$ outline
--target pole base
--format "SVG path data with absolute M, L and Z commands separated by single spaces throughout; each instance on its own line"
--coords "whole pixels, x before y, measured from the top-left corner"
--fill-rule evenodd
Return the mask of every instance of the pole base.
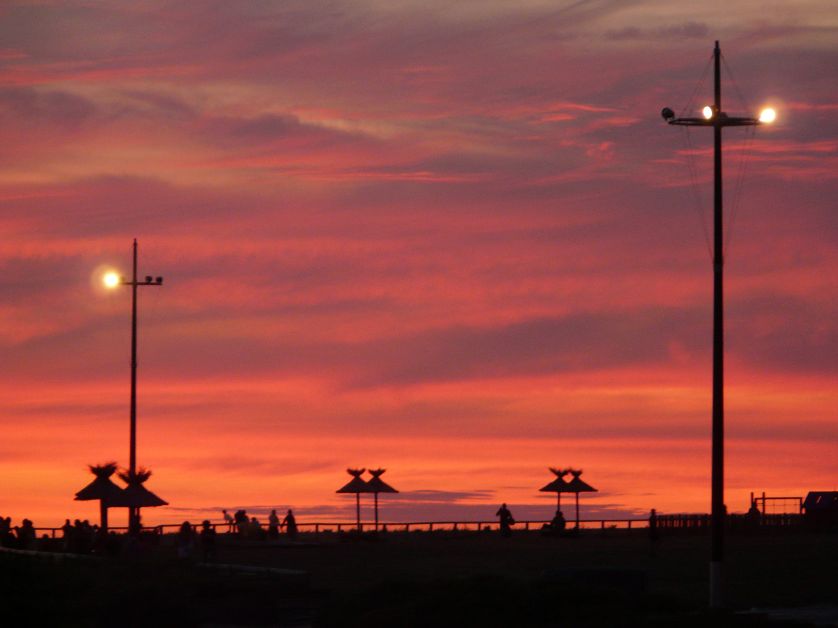
M 722 563 L 711 561 L 709 574 L 710 578 L 710 597 L 709 604 L 711 609 L 720 609 L 723 607 L 722 592 Z

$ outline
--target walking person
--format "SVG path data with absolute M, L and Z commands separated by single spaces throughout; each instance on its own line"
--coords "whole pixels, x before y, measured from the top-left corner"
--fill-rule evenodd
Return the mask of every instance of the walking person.
M 515 522 L 511 512 L 507 507 L 506 503 L 503 503 L 500 508 L 496 513 L 499 518 L 499 524 L 500 532 L 502 537 L 511 537 L 511 526 L 515 524 Z

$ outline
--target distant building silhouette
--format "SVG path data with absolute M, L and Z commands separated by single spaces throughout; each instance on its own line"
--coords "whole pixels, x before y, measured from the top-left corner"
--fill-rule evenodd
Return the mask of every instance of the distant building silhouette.
M 803 508 L 807 521 L 819 526 L 830 527 L 834 527 L 838 526 L 838 491 L 813 491 L 808 493 L 803 502 Z

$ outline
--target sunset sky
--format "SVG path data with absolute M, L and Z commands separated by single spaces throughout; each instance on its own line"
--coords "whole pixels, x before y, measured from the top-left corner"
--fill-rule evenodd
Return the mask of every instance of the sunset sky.
M 838 473 L 838 5 L 832 0 L 669 3 L 656 0 L 401 2 L 392 0 L 245 2 L 6 1 L 0 11 L 0 514 L 58 526 L 67 517 L 97 518 L 97 505 L 72 501 L 90 478 L 87 463 L 128 461 L 130 289 L 106 292 L 99 282 L 106 267 L 129 274 L 132 238 L 139 238 L 140 275 L 163 275 L 163 287 L 140 289 L 139 463 L 155 471 L 147 486 L 172 504 L 143 514 L 149 524 L 219 516 L 220 508 L 294 508 L 300 521 L 354 518 L 354 499 L 333 492 L 349 479 L 345 467 L 386 467 L 385 479 L 403 493 L 381 499 L 383 520 L 488 519 L 505 500 L 517 518 L 551 518 L 554 497 L 536 491 L 552 479 L 548 466 L 577 466 L 600 492 L 582 500 L 590 517 L 709 511 L 712 273 L 705 229 L 710 229 L 712 132 L 669 127 L 658 114 L 664 105 L 693 116 L 712 98 L 712 77 L 704 73 L 717 38 L 726 61 L 722 105 L 732 115 L 752 115 L 769 103 L 779 112 L 772 127 L 725 130 L 726 214 L 730 224 L 726 271 L 727 502 L 731 511 L 745 511 L 750 490 L 783 496 L 836 488 Z

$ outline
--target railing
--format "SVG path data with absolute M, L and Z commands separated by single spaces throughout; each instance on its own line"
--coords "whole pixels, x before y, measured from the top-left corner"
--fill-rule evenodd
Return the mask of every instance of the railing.
M 781 528 L 798 527 L 804 524 L 806 520 L 806 515 L 787 513 L 785 514 L 771 514 L 754 516 L 747 514 L 730 514 L 725 516 L 725 525 L 732 530 L 752 530 L 758 528 Z M 711 527 L 711 516 L 707 514 L 665 514 L 657 516 L 657 525 L 659 529 L 696 531 L 707 530 Z
M 380 522 L 377 529 L 382 532 L 480 532 L 498 529 L 498 521 L 493 520 Z M 566 529 L 571 530 L 577 527 L 581 530 L 627 530 L 648 528 L 648 519 L 585 519 L 577 522 L 573 520 L 567 521 Z M 321 534 L 350 532 L 359 530 L 363 532 L 375 531 L 375 524 L 371 522 L 361 522 L 360 527 L 354 522 L 298 522 L 297 527 L 300 534 Z M 175 533 L 180 529 L 182 524 L 162 524 L 143 528 L 143 533 L 160 535 Z M 518 520 L 512 530 L 522 531 L 540 530 L 550 520 Z M 59 527 L 36 527 L 35 530 L 37 538 L 47 535 L 51 539 L 63 539 L 63 529 Z M 225 522 L 211 522 L 210 526 L 218 533 L 235 533 L 236 527 Z M 110 526 L 109 531 L 119 533 L 127 533 L 128 527 Z M 259 527 L 262 532 L 268 532 L 269 525 L 260 522 Z M 200 530 L 200 524 L 192 524 L 193 530 Z
M 480 532 L 498 529 L 498 521 L 493 520 L 382 522 L 377 525 L 380 532 Z M 621 519 L 601 519 L 567 520 L 566 530 L 603 531 L 616 530 L 628 531 L 648 528 L 650 522 L 645 518 L 625 518 Z M 733 529 L 744 529 L 750 527 L 793 527 L 801 525 L 805 519 L 804 515 L 791 514 L 763 515 L 757 520 L 749 519 L 748 515 L 732 514 L 726 517 L 727 526 Z M 707 514 L 658 514 L 657 527 L 663 530 L 681 530 L 696 531 L 710 529 L 711 516 Z M 354 522 L 297 522 L 298 533 L 319 535 L 359 531 L 366 532 L 375 531 L 375 524 L 371 522 L 361 522 L 360 527 Z M 143 533 L 155 535 L 176 533 L 183 524 L 161 524 L 143 528 Z M 518 531 L 539 531 L 550 520 L 518 520 L 512 529 Z M 63 528 L 39 527 L 35 529 L 38 539 L 45 535 L 52 539 L 63 539 Z M 211 522 L 210 526 L 218 533 L 234 533 L 236 528 L 225 522 Z M 127 533 L 128 527 L 109 527 L 110 532 Z M 264 534 L 270 529 L 266 523 L 260 523 L 259 528 Z M 192 524 L 193 529 L 200 530 L 200 525 Z

